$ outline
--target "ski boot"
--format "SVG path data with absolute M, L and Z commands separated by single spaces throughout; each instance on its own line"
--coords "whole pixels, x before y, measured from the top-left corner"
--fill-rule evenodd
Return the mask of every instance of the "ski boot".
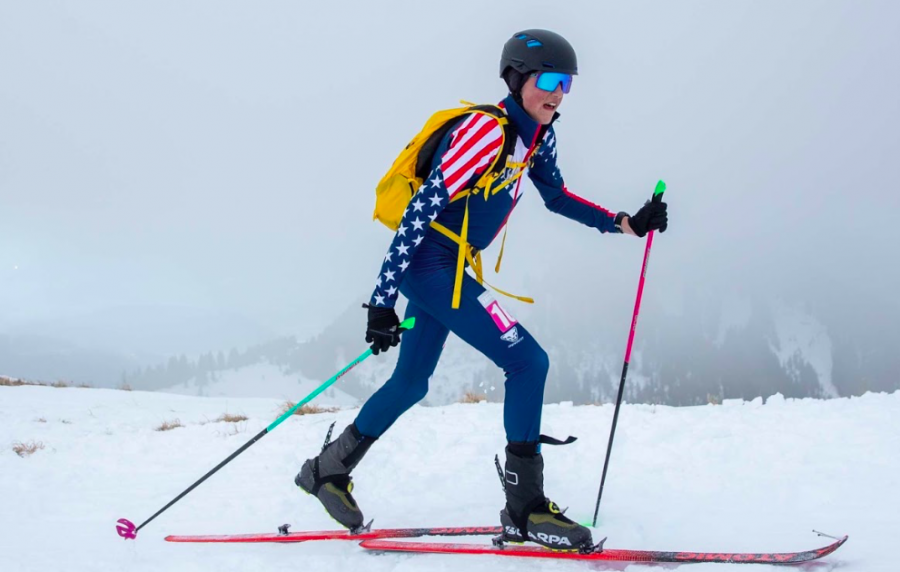
M 506 450 L 505 487 L 507 503 L 500 513 L 502 532 L 498 540 L 502 542 L 522 543 L 527 540 L 554 550 L 589 552 L 594 549 L 591 533 L 588 529 L 565 517 L 556 504 L 544 497 L 543 488 L 543 457 L 537 450 L 538 443 L 510 443 Z
M 328 437 L 320 455 L 305 462 L 294 480 L 295 484 L 307 493 L 316 496 L 331 517 L 354 534 L 365 530 L 363 515 L 351 493 L 353 488 L 352 479 L 350 473 L 362 458 L 376 439 L 362 435 L 354 424 L 350 424 L 335 441 L 328 443 Z

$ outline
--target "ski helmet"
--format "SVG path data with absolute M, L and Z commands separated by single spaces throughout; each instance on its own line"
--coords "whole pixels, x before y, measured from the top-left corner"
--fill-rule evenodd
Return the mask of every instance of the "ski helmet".
M 500 68 L 500 77 L 504 77 L 507 70 L 511 68 L 522 74 L 526 74 L 536 71 L 551 71 L 577 75 L 577 63 L 575 51 L 566 39 L 552 31 L 537 29 L 529 29 L 514 34 L 504 45 L 501 57 Z

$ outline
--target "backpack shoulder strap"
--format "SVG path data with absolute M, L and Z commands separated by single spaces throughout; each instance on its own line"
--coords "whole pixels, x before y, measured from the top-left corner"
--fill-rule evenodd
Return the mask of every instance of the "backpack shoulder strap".
M 461 122 L 465 115 L 465 113 L 458 118 L 448 121 L 443 125 L 434 131 L 423 144 L 417 157 L 415 172 L 417 178 L 424 179 L 429 176 L 431 169 L 431 165 L 438 147 L 445 136 L 456 126 Z

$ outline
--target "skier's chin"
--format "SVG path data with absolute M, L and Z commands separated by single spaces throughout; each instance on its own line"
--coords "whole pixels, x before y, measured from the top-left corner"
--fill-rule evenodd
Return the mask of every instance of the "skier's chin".
M 537 120 L 540 124 L 545 125 L 549 124 L 552 120 L 553 116 L 555 112 L 555 108 L 553 108 L 546 106 L 542 106 L 537 114 Z
M 525 109 L 530 117 L 541 125 L 547 125 L 551 122 L 556 109 L 546 105 L 542 105 L 536 109 Z

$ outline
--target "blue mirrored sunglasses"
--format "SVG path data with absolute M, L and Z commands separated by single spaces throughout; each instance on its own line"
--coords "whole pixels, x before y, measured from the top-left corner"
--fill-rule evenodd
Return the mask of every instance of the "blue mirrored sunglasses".
M 563 94 L 569 94 L 574 76 L 570 74 L 555 72 L 540 72 L 536 74 L 536 87 L 547 92 L 552 92 L 556 90 L 557 86 L 561 86 Z

